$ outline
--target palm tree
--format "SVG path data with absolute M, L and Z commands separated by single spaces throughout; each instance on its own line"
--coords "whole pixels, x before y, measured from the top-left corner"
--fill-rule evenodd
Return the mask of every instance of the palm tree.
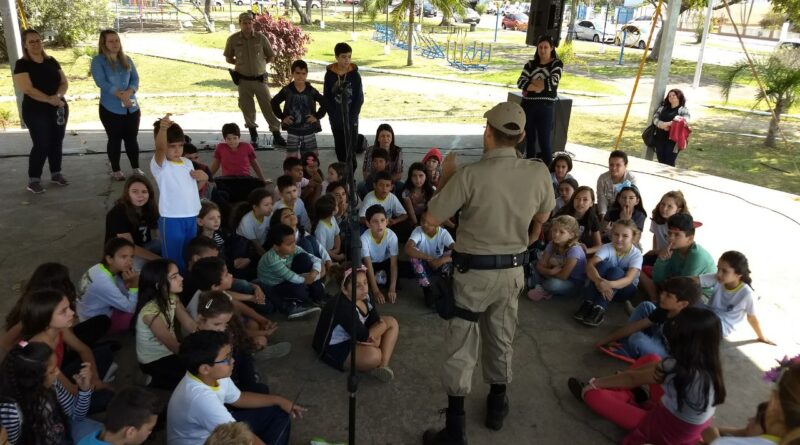
M 466 0 L 403 0 L 392 9 L 392 0 L 366 0 L 362 2 L 362 10 L 368 14 L 373 21 L 379 13 L 388 13 L 391 17 L 392 24 L 395 29 L 399 28 L 401 23 L 407 21 L 408 25 L 407 42 L 407 66 L 413 66 L 413 37 L 413 33 L 415 22 L 415 8 L 418 3 L 421 9 L 424 1 L 428 1 L 436 8 L 449 20 L 454 11 L 463 14 L 465 11 Z
M 781 114 L 789 110 L 797 100 L 800 93 L 800 49 L 783 49 L 773 52 L 768 56 L 755 59 L 753 62 L 764 86 L 765 91 L 759 90 L 755 96 L 755 107 L 767 98 L 774 105 L 774 115 L 771 119 L 764 145 L 774 148 L 776 136 L 779 126 Z M 740 77 L 750 81 L 754 79 L 747 60 L 739 62 L 731 68 L 722 79 L 722 92 L 727 102 L 735 80 Z

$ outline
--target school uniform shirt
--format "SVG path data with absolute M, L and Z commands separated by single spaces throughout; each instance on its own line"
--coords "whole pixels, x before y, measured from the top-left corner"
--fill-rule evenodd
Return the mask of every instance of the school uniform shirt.
M 177 296 L 170 293 L 170 300 L 166 315 L 160 311 L 156 302 L 152 300 L 144 305 L 137 316 L 136 325 L 136 352 L 139 363 L 144 364 L 150 363 L 173 354 L 155 335 L 148 324 L 143 320 L 145 316 L 154 316 L 160 318 L 164 323 L 168 325 L 171 333 L 175 336 L 175 313 L 177 305 Z
M 209 386 L 193 375 L 187 372 L 173 392 L 168 405 L 167 420 L 167 442 L 171 445 L 196 445 L 204 443 L 207 438 L 218 425 L 237 422 L 226 408 L 224 404 L 233 404 L 240 398 L 241 392 L 230 378 L 219 379 L 216 386 Z
M 602 245 L 599 250 L 595 253 L 595 257 L 599 258 L 602 260 L 610 262 L 611 266 L 620 268 L 627 271 L 628 269 L 633 268 L 641 271 L 643 260 L 643 256 L 641 252 L 636 246 L 632 246 L 628 252 L 622 255 L 618 255 L 612 243 Z M 639 274 L 637 273 L 631 284 L 635 286 L 638 285 L 639 279 Z
M 250 176 L 251 162 L 256 159 L 255 150 L 251 144 L 241 141 L 235 151 L 226 143 L 219 143 L 216 147 L 213 156 L 219 163 L 221 167 L 222 176 Z
M 375 196 L 375 192 L 371 190 L 365 197 L 360 207 L 359 216 L 364 218 L 366 215 L 366 211 L 372 206 L 376 204 L 380 204 L 386 212 L 387 219 L 391 219 L 401 215 L 407 214 L 405 209 L 399 200 L 393 193 L 389 193 L 387 197 L 381 200 Z
M 196 217 L 200 210 L 201 206 L 197 181 L 189 175 L 194 170 L 192 162 L 188 158 L 181 157 L 179 161 L 171 161 L 164 159 L 160 167 L 153 156 L 150 164 L 151 172 L 155 178 L 159 189 L 159 212 L 162 217 L 171 218 L 179 218 Z
M 393 256 L 398 256 L 398 239 L 395 233 L 391 229 L 386 228 L 383 233 L 381 239 L 375 239 L 372 234 L 372 230 L 367 230 L 361 235 L 362 249 L 362 257 L 370 257 L 372 263 L 380 263 L 390 259 Z
M 654 234 L 655 240 L 655 244 L 653 245 L 653 249 L 661 250 L 665 248 L 668 244 L 668 228 L 666 223 L 662 224 L 658 224 L 651 219 L 650 232 Z
M 124 312 L 131 313 L 135 311 L 138 299 L 138 288 L 127 289 L 121 276 L 112 274 L 103 263 L 99 263 L 89 269 L 82 277 L 79 283 L 78 290 L 79 296 L 76 308 L 80 322 L 99 315 L 111 316 L 113 308 Z
M 105 242 L 112 238 L 114 238 L 123 233 L 129 233 L 133 241 L 136 246 L 143 246 L 152 240 L 152 235 L 151 230 L 157 227 L 154 220 L 153 224 L 149 224 L 143 220 L 131 221 L 127 213 L 126 205 L 118 203 L 106 214 L 105 237 Z
M 441 227 L 437 227 L 436 233 L 432 237 L 427 235 L 423 230 L 421 226 L 417 226 L 412 232 L 409 239 L 413 241 L 418 250 L 425 254 L 436 258 L 440 258 L 444 255 L 444 251 L 454 245 L 454 240 L 449 232 Z
M 314 235 L 318 242 L 327 251 L 333 249 L 335 241 L 335 237 L 340 235 L 340 229 L 335 218 L 330 218 L 330 222 L 321 219 L 317 224 Z
M 571 280 L 586 280 L 586 274 L 585 270 L 586 264 L 586 256 L 583 248 L 579 245 L 572 246 L 565 253 L 561 254 L 557 252 L 553 243 L 554 242 L 549 242 L 546 247 L 544 253 L 550 255 L 550 266 L 558 265 L 563 267 L 567 260 L 572 259 L 576 259 L 576 264 L 570 273 L 568 277 Z
M 713 288 L 707 307 L 715 313 L 721 321 L 723 337 L 726 337 L 735 330 L 736 325 L 743 321 L 746 316 L 756 315 L 754 300 L 754 293 L 752 287 L 743 282 L 735 288 L 730 290 L 716 280 L 716 274 L 706 274 L 699 276 L 701 286 L 705 288 Z
M 266 240 L 270 217 L 266 216 L 260 220 L 254 215 L 253 211 L 250 211 L 242 218 L 236 231 L 237 234 L 250 240 L 258 240 L 259 245 L 263 245 Z
M 310 229 L 310 219 L 304 204 L 302 200 L 298 197 L 295 202 L 293 210 L 298 219 L 298 224 L 307 230 Z M 273 212 L 285 207 L 287 207 L 282 198 L 275 203 L 273 208 Z
M 325 306 L 320 314 L 311 346 L 318 352 L 322 351 L 325 346 L 332 346 L 349 341 L 353 336 L 360 342 L 367 341 L 369 334 L 369 329 L 372 325 L 380 320 L 379 314 L 368 298 L 365 302 L 369 311 L 366 314 L 356 307 L 351 300 L 341 294 Z M 354 310 L 357 314 L 358 320 L 354 332 L 352 320 Z M 339 299 L 338 304 L 335 299 Z
M 694 425 L 701 425 L 711 418 L 715 412 L 715 407 L 713 406 L 714 394 L 714 390 L 713 385 L 709 385 L 708 394 L 703 394 L 701 380 L 699 375 L 695 377 L 685 390 L 684 401 L 680 409 L 678 408 L 677 395 L 677 391 L 674 385 L 674 379 L 675 375 L 672 372 L 677 365 L 677 361 L 671 357 L 667 357 L 657 365 L 659 369 L 665 377 L 661 387 L 665 390 L 661 400 L 662 405 L 672 414 L 679 419 L 687 423 Z M 701 412 L 703 396 L 708 397 L 708 404 Z

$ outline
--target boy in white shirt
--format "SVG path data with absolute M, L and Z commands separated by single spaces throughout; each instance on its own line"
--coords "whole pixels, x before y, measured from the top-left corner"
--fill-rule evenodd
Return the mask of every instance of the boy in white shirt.
M 215 428 L 221 424 L 239 421 L 246 422 L 253 432 L 253 444 L 285 445 L 289 443 L 290 427 L 290 418 L 303 417 L 304 408 L 281 396 L 263 394 L 240 391 L 230 379 L 233 363 L 229 335 L 224 332 L 203 330 L 189 335 L 181 341 L 179 356 L 188 371 L 174 391 L 169 402 L 167 414 L 167 442 L 171 445 L 195 445 L 203 443 Z M 226 408 L 226 404 L 232 406 L 230 411 Z
M 334 216 L 337 212 L 337 206 L 335 198 L 331 195 L 324 195 L 318 199 L 315 205 L 315 214 L 317 221 L 314 231 L 314 235 L 322 248 L 326 250 L 332 261 L 340 262 L 344 260 L 345 256 L 341 249 L 341 244 L 340 229 Z
M 362 251 L 362 260 L 367 269 L 367 274 L 372 295 L 379 304 L 385 303 L 387 296 L 390 303 L 395 303 L 397 295 L 396 290 L 398 267 L 398 239 L 395 233 L 387 227 L 387 219 L 386 212 L 380 204 L 374 204 L 366 210 L 366 220 L 370 228 L 361 235 Z M 388 292 L 386 298 L 380 290 L 379 285 L 388 284 Z M 386 275 L 388 269 L 388 279 Z
M 302 200 L 298 198 L 298 189 L 294 177 L 287 175 L 277 178 L 277 185 L 281 198 L 274 206 L 275 211 L 285 207 L 292 208 L 298 219 L 298 224 L 308 231 L 310 228 L 310 219 L 304 204 Z M 287 158 L 291 160 L 296 158 Z
M 266 252 L 263 247 L 266 239 L 270 219 L 273 209 L 273 198 L 271 193 L 265 188 L 256 188 L 249 193 L 248 198 L 248 202 L 252 209 L 244 215 L 240 221 L 236 230 L 236 233 L 252 242 L 258 255 L 262 255 Z
M 165 117 L 156 122 L 154 126 L 155 140 L 155 153 L 150 164 L 151 172 L 156 180 L 159 190 L 159 215 L 158 226 L 161 237 L 161 256 L 175 261 L 181 272 L 185 272 L 184 250 L 187 243 L 197 234 L 197 218 L 201 205 L 199 197 L 198 186 L 209 179 L 207 174 L 201 170 L 195 170 L 191 161 L 182 156 L 185 138 L 181 127 L 171 121 L 169 112 Z
M 405 246 L 405 252 L 410 258 L 411 264 L 424 295 L 427 306 L 432 307 L 434 303 L 430 287 L 431 283 L 429 277 L 432 274 L 446 275 L 450 273 L 452 260 L 451 254 L 454 246 L 454 240 L 449 232 L 440 226 L 431 225 L 423 215 L 427 212 L 423 212 L 420 225 L 413 230 Z
M 381 205 L 384 209 L 388 227 L 394 226 L 406 220 L 408 216 L 404 207 L 398 198 L 391 192 L 393 187 L 392 180 L 390 173 L 386 171 L 380 171 L 375 174 L 374 185 L 374 189 L 366 195 L 362 203 L 359 215 L 362 224 L 369 225 L 366 217 L 366 213 L 369 208 L 376 204 Z

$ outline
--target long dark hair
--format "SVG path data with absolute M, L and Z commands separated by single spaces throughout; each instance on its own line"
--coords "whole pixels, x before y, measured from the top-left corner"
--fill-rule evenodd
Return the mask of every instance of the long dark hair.
M 20 322 L 22 325 L 22 337 L 28 339 L 48 329 L 56 308 L 62 301 L 65 297 L 61 292 L 51 289 L 46 289 L 42 290 L 38 290 L 24 296 L 20 316 Z
M 150 261 L 144 265 L 140 273 L 139 280 L 139 290 L 137 306 L 133 320 L 136 320 L 142 308 L 150 301 L 154 301 L 160 313 L 164 315 L 168 328 L 171 328 L 173 320 L 168 318 L 170 302 L 170 292 L 169 269 L 170 265 L 176 265 L 174 261 L 162 258 Z
M 585 212 L 587 213 L 583 216 L 588 218 L 590 225 L 597 227 L 599 224 L 599 218 L 595 210 L 595 194 L 593 189 L 589 186 L 579 186 L 574 192 L 568 202 L 557 212 L 556 216 L 567 215 L 577 218 L 574 203 L 575 199 L 579 193 L 586 191 L 589 192 L 593 205 Z
M 44 386 L 49 361 L 54 351 L 46 344 L 39 342 L 30 342 L 13 347 L 0 365 L 0 399 L 6 403 L 15 403 L 19 406 L 21 422 L 21 434 L 17 443 L 24 444 L 57 444 L 65 437 L 69 437 L 69 422 L 58 401 L 54 390 Z
M 435 192 L 426 168 L 422 162 L 413 162 L 408 169 L 407 179 L 404 185 L 404 189 L 410 192 L 414 192 L 414 186 L 412 182 L 412 173 L 415 171 L 421 171 L 425 176 L 425 180 L 422 188 L 426 202 L 430 201 Z
M 378 126 L 374 142 L 374 147 L 379 147 L 378 137 L 381 132 L 384 131 L 391 133 L 392 137 L 392 141 L 389 148 L 390 160 L 392 163 L 396 163 L 398 160 L 400 155 L 401 149 L 395 142 L 396 141 L 395 134 L 392 127 L 388 123 L 383 123 Z
M 27 295 L 37 290 L 46 289 L 54 289 L 60 292 L 67 297 L 73 310 L 75 301 L 77 297 L 76 289 L 70 278 L 69 271 L 67 267 L 59 263 L 49 262 L 40 265 L 36 268 L 30 278 L 24 283 L 22 294 L 6 317 L 6 331 L 15 325 L 20 322 L 21 311 L 25 295 Z
M 145 176 L 137 174 L 133 174 L 125 182 L 122 194 L 117 202 L 120 205 L 124 206 L 126 215 L 129 221 L 134 225 L 138 225 L 144 222 L 148 227 L 152 228 L 156 227 L 159 216 L 157 201 L 154 188 L 151 182 Z M 141 183 L 146 187 L 149 195 L 148 201 L 142 207 L 138 208 L 131 203 L 129 191 L 132 184 Z
M 685 96 L 680 89 L 672 89 L 668 91 L 662 104 L 666 108 L 672 108 L 672 106 L 668 99 L 669 93 L 675 93 L 679 101 L 679 108 L 685 106 L 686 101 Z
M 555 47 L 554 39 L 548 35 L 541 35 L 537 40 L 536 48 L 533 59 L 534 64 L 540 64 L 540 59 L 538 53 L 538 46 L 541 42 L 546 41 L 550 44 L 551 48 L 551 59 L 552 57 L 551 63 L 556 60 L 558 60 L 558 56 Z
M 734 270 L 736 274 L 741 275 L 741 281 L 752 287 L 752 280 L 750 274 L 751 273 L 748 261 L 743 253 L 736 251 L 727 251 L 722 254 L 719 260 L 726 263 Z
M 640 194 L 638 188 L 634 186 L 625 186 L 618 192 L 610 208 L 618 211 L 622 209 L 618 201 L 618 200 L 622 193 L 626 191 L 632 191 L 635 195 L 638 201 L 637 205 L 634 207 L 634 211 L 639 210 L 642 215 L 646 216 L 646 211 L 643 205 L 642 199 Z
M 700 412 L 705 411 L 709 405 L 716 406 L 724 402 L 726 395 L 719 352 L 722 336 L 721 323 L 718 317 L 710 310 L 698 307 L 687 307 L 669 322 L 670 326 L 665 331 L 668 340 L 670 356 L 676 360 L 674 368 L 667 373 L 657 375 L 657 379 L 663 382 L 668 375 L 672 375 L 679 411 L 685 405 L 691 409 Z M 687 400 L 692 385 L 697 385 L 702 398 L 698 403 Z M 714 393 L 713 401 L 708 398 L 709 390 L 713 387 Z

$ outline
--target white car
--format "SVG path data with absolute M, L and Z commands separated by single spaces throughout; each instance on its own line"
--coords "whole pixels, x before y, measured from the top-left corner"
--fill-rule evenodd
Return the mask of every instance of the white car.
M 590 40 L 596 42 L 603 40 L 610 42 L 614 41 L 614 32 L 610 30 L 604 33 L 604 29 L 595 25 L 593 21 L 585 20 L 575 24 L 574 35 L 575 39 Z
M 781 40 L 776 47 L 778 49 L 800 49 L 800 39 L 784 39 L 786 40 Z
M 625 42 L 625 46 L 633 47 L 643 49 L 647 46 L 648 37 L 650 28 L 641 28 L 635 25 L 630 24 L 626 24 L 617 31 L 614 40 L 614 44 L 618 46 L 622 45 L 623 37 Z M 655 43 L 655 37 L 659 30 L 659 26 L 654 29 L 655 35 L 651 42 L 651 45 Z

